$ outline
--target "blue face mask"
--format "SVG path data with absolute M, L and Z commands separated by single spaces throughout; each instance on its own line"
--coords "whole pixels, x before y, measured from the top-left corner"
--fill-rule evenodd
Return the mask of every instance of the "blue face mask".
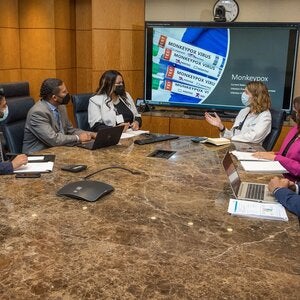
M 250 98 L 249 95 L 247 95 L 244 91 L 241 96 L 241 100 L 244 106 L 249 106 L 250 103 L 249 98 Z
M 0 122 L 4 121 L 8 116 L 9 112 L 8 107 L 7 105 L 5 109 L 3 112 L 3 116 L 0 118 Z

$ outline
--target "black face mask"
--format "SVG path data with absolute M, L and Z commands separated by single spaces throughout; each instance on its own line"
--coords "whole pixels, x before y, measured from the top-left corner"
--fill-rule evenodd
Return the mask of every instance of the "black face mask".
M 115 94 L 120 96 L 125 94 L 125 90 L 123 85 L 116 85 L 115 88 L 114 92 Z
M 71 98 L 70 94 L 69 93 L 67 94 L 62 98 L 60 96 L 56 96 L 59 97 L 61 99 L 63 100 L 59 103 L 62 105 L 67 105 L 69 102 Z

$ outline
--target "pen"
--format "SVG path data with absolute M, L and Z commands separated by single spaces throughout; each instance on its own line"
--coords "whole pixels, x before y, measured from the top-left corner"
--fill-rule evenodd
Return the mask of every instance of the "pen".
M 9 152 L 4 154 L 7 156 L 17 156 L 21 154 L 22 153 L 15 153 Z

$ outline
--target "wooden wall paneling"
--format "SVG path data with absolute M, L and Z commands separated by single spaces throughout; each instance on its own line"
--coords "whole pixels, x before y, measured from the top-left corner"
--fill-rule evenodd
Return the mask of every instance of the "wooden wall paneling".
M 129 29 L 131 29 L 136 25 L 143 26 L 145 18 L 144 11 L 144 5 L 145 5 L 143 0 L 116 0 L 112 1 L 100 0 L 92 0 L 92 10 L 93 28 Z
M 0 82 L 12 82 L 21 80 L 20 48 L 19 37 L 19 30 L 18 7 L 18 0 L 13 0 L 9 1 L 5 0 L 0 0 L 0 10 L 1 14 L 0 23 L 0 47 L 1 51 L 0 70 Z
M 20 69 L 21 64 L 20 61 L 20 52 L 19 33 L 19 29 L 17 28 L 0 28 L 0 46 L 1 52 L 0 69 L 3 70 L 9 70 Z
M 27 68 L 25 69 L 21 69 L 21 80 L 26 81 L 28 81 L 30 86 L 30 94 L 34 99 L 35 101 L 39 99 L 40 89 L 43 80 L 47 78 L 54 77 L 56 77 L 56 71 L 55 69 L 49 70 L 51 69 L 42 70 L 44 69 L 31 69 Z
M 196 136 L 208 136 L 209 130 L 209 124 L 203 120 L 198 119 L 178 118 L 171 118 L 170 121 L 170 133 L 173 134 L 187 135 Z
M 11 1 L 4 0 L 0 0 L 0 10 L 1 14 L 0 23 L 0 28 L 15 28 L 15 29 L 19 28 L 18 8 L 18 0 L 9 0 Z
M 91 0 L 76 0 L 76 5 L 75 9 L 76 15 L 76 44 L 75 48 L 76 54 L 76 70 L 77 84 L 76 82 L 77 93 L 89 92 L 93 92 L 92 83 L 92 5 Z
M 146 116 L 142 116 L 142 129 L 144 130 L 148 130 L 153 133 L 169 133 L 170 119 L 167 117 L 162 117 Z
M 40 28 L 38 29 L 45 28 L 54 28 L 55 17 L 54 4 L 54 0 L 48 1 L 50 0 L 19 0 L 19 16 L 20 28 Z

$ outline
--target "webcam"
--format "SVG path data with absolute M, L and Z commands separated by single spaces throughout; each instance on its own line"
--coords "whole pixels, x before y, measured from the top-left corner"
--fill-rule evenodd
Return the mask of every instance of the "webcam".
M 214 19 L 215 22 L 226 22 L 226 18 L 225 16 L 226 10 L 224 6 L 222 5 L 218 6 L 217 6 L 215 10 Z

